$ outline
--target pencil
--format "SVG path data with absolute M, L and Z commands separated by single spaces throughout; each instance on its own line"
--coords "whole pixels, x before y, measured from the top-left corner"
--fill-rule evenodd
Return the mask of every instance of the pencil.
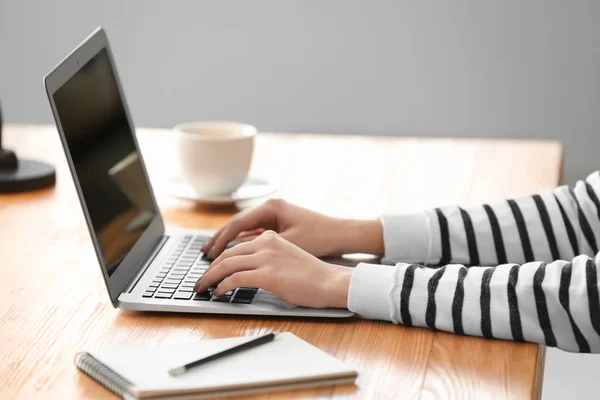
M 241 344 L 202 358 L 179 367 L 173 368 L 168 371 L 171 376 L 178 376 L 183 374 L 190 369 L 214 360 L 222 358 L 226 356 L 238 353 L 270 342 L 275 338 L 275 333 L 268 333 L 270 334 L 263 335 Z

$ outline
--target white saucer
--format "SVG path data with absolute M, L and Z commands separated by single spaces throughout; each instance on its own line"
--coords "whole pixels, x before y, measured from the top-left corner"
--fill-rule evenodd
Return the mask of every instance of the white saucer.
M 267 196 L 275 192 L 277 187 L 262 179 L 250 177 L 233 193 L 225 195 L 206 195 L 198 194 L 192 186 L 176 177 L 170 179 L 166 186 L 167 192 L 171 195 L 180 198 L 194 201 L 200 204 L 213 205 L 228 205 L 243 201 L 255 199 Z

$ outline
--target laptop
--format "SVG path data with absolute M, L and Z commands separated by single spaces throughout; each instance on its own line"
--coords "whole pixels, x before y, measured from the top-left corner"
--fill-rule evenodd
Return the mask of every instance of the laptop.
M 269 292 L 256 288 L 239 288 L 217 298 L 211 291 L 198 294 L 193 291 L 193 286 L 211 263 L 204 258 L 201 249 L 213 231 L 176 229 L 166 232 L 137 142 L 134 128 L 118 76 L 106 34 L 99 27 L 44 78 L 45 87 L 106 286 L 113 306 L 120 309 L 145 311 L 343 318 L 352 316 L 351 311 L 340 309 L 315 309 L 295 306 Z

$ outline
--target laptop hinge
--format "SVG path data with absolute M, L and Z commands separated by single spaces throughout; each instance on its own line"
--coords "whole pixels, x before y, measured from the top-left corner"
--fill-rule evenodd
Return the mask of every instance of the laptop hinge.
M 137 284 L 148 268 L 152 263 L 161 250 L 168 240 L 169 236 L 165 235 L 161 237 L 161 238 L 158 244 L 146 260 L 138 270 L 132 277 L 128 284 L 125 287 L 122 293 L 131 293 Z

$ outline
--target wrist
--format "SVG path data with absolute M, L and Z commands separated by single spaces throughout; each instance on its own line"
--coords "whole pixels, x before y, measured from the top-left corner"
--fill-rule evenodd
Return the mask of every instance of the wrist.
M 329 277 L 324 283 L 325 305 L 326 307 L 341 308 L 348 308 L 348 299 L 349 289 L 353 270 L 354 269 L 342 266 L 330 264 L 326 264 L 330 271 Z
M 380 219 L 374 219 L 372 220 L 338 220 L 338 228 L 340 233 L 339 238 L 340 239 L 336 249 L 336 255 L 340 255 L 354 253 L 363 253 L 372 254 L 378 256 L 384 256 L 384 251 L 383 228 Z

